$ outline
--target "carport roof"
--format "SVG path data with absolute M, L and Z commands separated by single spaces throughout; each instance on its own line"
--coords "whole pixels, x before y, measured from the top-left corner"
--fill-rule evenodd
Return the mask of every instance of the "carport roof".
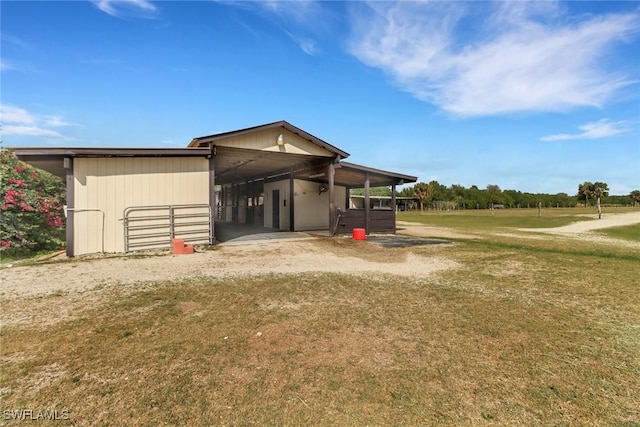
M 215 184 L 240 183 L 265 179 L 273 179 L 291 174 L 293 178 L 310 180 L 320 182 L 328 182 L 328 166 L 334 159 L 321 156 L 315 156 L 218 146 L 213 147 L 215 162 Z M 401 185 L 407 183 L 415 182 L 417 178 L 413 176 L 381 170 L 341 161 L 334 164 L 335 168 L 334 183 L 342 186 L 359 188 L 363 187 L 367 176 L 371 187 L 393 185 Z
M 348 187 L 357 187 L 363 185 L 367 176 L 368 176 L 371 187 L 375 187 L 393 185 L 400 185 L 417 181 L 417 177 L 378 169 L 368 167 L 348 162 L 341 162 L 336 165 L 335 179 L 335 183 L 339 185 L 344 185 Z

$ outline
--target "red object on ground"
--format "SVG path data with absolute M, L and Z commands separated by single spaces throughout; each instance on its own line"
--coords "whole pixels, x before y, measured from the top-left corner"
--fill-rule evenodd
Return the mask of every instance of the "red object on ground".
M 194 253 L 194 249 L 193 245 L 187 244 L 185 244 L 184 239 L 173 239 L 172 242 L 172 253 L 175 254 L 192 254 Z
M 365 229 L 361 228 L 354 228 L 352 232 L 353 240 L 366 240 L 366 233 Z

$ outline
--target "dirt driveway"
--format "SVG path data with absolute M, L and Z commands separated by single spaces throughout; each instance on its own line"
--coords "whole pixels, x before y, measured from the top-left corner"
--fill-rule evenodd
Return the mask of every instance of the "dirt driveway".
M 191 255 L 173 255 L 166 253 L 81 257 L 71 260 L 61 259 L 37 265 L 4 264 L 0 268 L 0 325 L 51 323 L 77 316 L 78 310 L 90 308 L 114 293 L 125 295 L 130 292 L 154 286 L 158 283 L 171 282 L 200 277 L 221 278 L 243 276 L 249 280 L 257 275 L 288 273 L 338 273 L 367 276 L 374 279 L 388 273 L 408 277 L 422 277 L 459 266 L 447 257 L 445 252 L 438 248 L 417 254 L 413 250 L 389 249 L 366 242 L 354 242 L 348 239 L 318 237 L 301 240 L 269 240 L 241 245 L 223 245 Z M 590 235 L 587 230 L 630 224 L 640 223 L 640 212 L 607 216 L 600 220 L 586 221 L 555 229 L 532 229 L 527 231 L 577 236 L 606 242 L 607 237 Z M 450 238 L 478 238 L 478 236 L 467 236 L 448 229 L 399 222 L 399 234 L 421 237 Z M 638 243 L 628 242 L 639 247 Z

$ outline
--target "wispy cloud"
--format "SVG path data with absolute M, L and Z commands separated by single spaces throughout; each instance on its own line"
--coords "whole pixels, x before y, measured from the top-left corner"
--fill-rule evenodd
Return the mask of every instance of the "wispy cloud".
M 636 82 L 625 74 L 607 69 L 604 60 L 614 46 L 637 36 L 640 31 L 640 14 L 634 13 L 576 17 L 566 16 L 566 10 L 553 2 L 506 2 L 492 3 L 496 10 L 479 20 L 478 13 L 486 13 L 487 3 L 437 2 L 370 2 L 365 9 L 353 14 L 353 35 L 350 42 L 350 50 L 362 63 L 384 70 L 404 90 L 453 114 L 463 116 L 483 116 L 523 112 L 560 112 L 583 106 L 601 107 L 623 88 Z
M 95 6 L 102 11 L 112 16 L 120 18 L 128 16 L 132 16 L 148 18 L 152 18 L 157 16 L 158 11 L 157 7 L 147 0 L 92 0 Z
M 61 115 L 53 115 L 39 116 L 28 111 L 22 108 L 9 105 L 0 105 L 0 120 L 3 135 L 29 136 L 44 137 L 65 140 L 72 140 L 60 132 L 49 128 L 54 127 L 59 127 L 76 126 L 68 122 Z
M 244 1 L 213 0 L 219 3 L 236 7 L 253 13 L 257 13 L 273 22 L 274 26 L 278 27 L 306 54 L 312 56 L 320 52 L 317 39 L 317 34 L 322 33 L 326 23 L 332 20 L 330 14 L 320 1 L 312 0 L 283 1 L 279 0 Z M 259 34 L 254 29 L 240 20 L 236 21 L 255 36 Z
M 59 139 L 69 139 L 59 132 L 34 126 L 8 125 L 2 124 L 2 133 L 5 135 L 28 136 L 33 136 L 54 138 Z
M 318 53 L 318 48 L 317 43 L 315 40 L 308 38 L 296 36 L 287 31 L 287 35 L 299 46 L 302 51 L 308 55 L 313 56 Z
M 8 62 L 4 60 L 0 59 L 0 71 L 6 71 L 14 69 L 14 67 Z
M 592 139 L 601 139 L 629 133 L 632 130 L 629 121 L 622 121 L 612 122 L 606 119 L 603 119 L 596 122 L 588 123 L 578 127 L 582 132 L 570 134 L 565 133 L 545 136 L 540 138 L 541 141 L 554 141 L 569 140 Z

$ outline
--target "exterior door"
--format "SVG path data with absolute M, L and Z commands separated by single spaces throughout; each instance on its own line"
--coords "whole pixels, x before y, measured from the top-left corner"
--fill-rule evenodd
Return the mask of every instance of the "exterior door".
M 280 193 L 278 189 L 272 191 L 272 220 L 273 228 L 279 229 L 280 221 Z

